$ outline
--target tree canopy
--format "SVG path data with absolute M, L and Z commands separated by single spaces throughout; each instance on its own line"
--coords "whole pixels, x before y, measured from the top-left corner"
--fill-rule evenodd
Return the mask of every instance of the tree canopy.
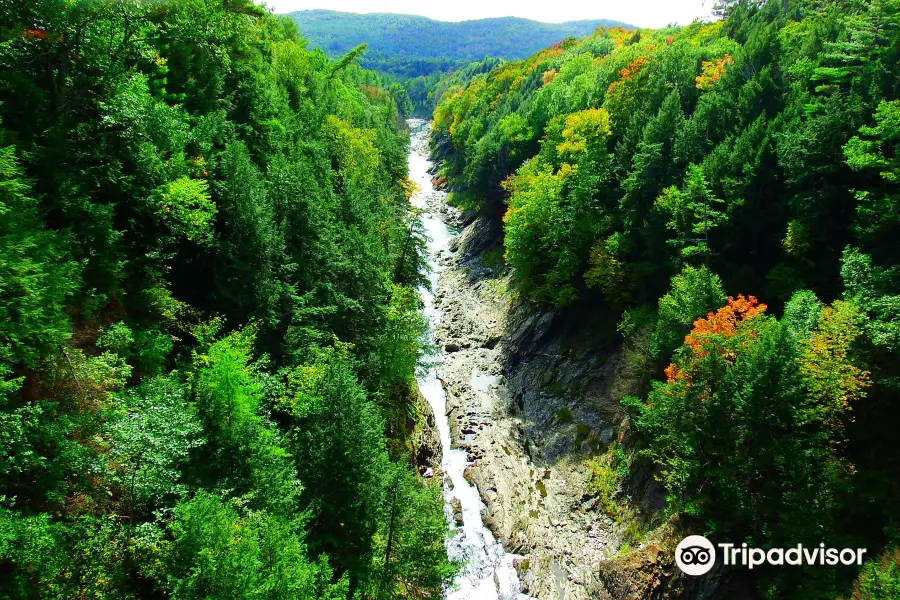
M 771 547 L 822 542 L 873 549 L 897 546 L 897 460 L 898 344 L 897 151 L 900 96 L 900 5 L 894 0 L 832 1 L 740 1 L 719 3 L 717 20 L 655 30 L 598 29 L 589 37 L 564 39 L 526 58 L 448 82 L 434 112 L 433 153 L 444 162 L 437 177 L 482 218 L 501 221 L 505 256 L 517 297 L 584 323 L 620 318 L 620 338 L 612 339 L 608 325 L 593 333 L 607 346 L 625 345 L 626 372 L 651 370 L 640 394 L 621 399 L 630 418 L 620 425 L 632 460 L 647 463 L 669 495 L 661 515 L 682 514 L 699 533 Z M 853 572 L 761 572 L 752 578 L 766 598 L 832 598 L 848 591 Z M 897 571 L 873 562 L 857 585 L 860 590 L 894 589 Z
M 0 598 L 321 598 L 438 596 L 455 570 L 443 550 L 446 533 L 439 483 L 428 485 L 411 467 L 410 430 L 421 416 L 414 377 L 426 349 L 417 287 L 424 281 L 422 248 L 407 195 L 408 132 L 399 112 L 403 95 L 382 86 L 386 79 L 357 66 L 363 47 L 333 61 L 320 50 L 310 50 L 290 19 L 273 15 L 251 1 L 0 1 L 0 486 Z M 386 553 L 383 541 L 391 536 L 399 542 Z

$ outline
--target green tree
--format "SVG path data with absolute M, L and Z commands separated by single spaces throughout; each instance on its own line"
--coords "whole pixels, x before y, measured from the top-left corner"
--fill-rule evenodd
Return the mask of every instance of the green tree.
M 609 130 L 609 118 L 605 109 L 591 109 L 555 118 L 548 126 L 549 132 L 542 144 L 542 153 L 525 165 L 503 185 L 510 193 L 509 208 L 504 218 L 506 258 L 516 271 L 516 277 L 522 288 L 536 300 L 562 306 L 571 303 L 577 297 L 576 278 L 586 260 L 592 235 L 596 234 L 589 208 L 596 185 L 606 177 L 609 167 L 605 145 Z
M 718 276 L 711 272 L 705 266 L 695 267 L 688 265 L 671 279 L 670 291 L 659 299 L 656 325 L 650 341 L 650 354 L 665 359 L 681 345 L 695 320 L 724 305 L 726 298 L 721 281 Z
M 869 175 L 867 188 L 857 190 L 855 195 L 857 202 L 857 236 L 881 256 L 896 255 L 896 241 L 900 226 L 897 215 L 900 210 L 900 194 L 896 192 L 900 177 L 900 99 L 891 102 L 881 101 L 874 115 L 875 125 L 860 127 L 860 136 L 854 136 L 844 146 L 845 159 L 850 168 Z
M 282 437 L 262 413 L 263 388 L 255 365 L 250 362 L 254 335 L 251 329 L 243 329 L 213 343 L 206 354 L 199 356 L 195 387 L 196 404 L 207 442 L 198 457 L 204 483 L 220 489 L 228 489 L 236 497 L 246 498 L 251 507 L 281 515 L 296 513 L 301 485 L 296 475 L 296 467 L 282 443 Z
M 115 480 L 125 497 L 128 514 L 134 519 L 135 509 L 149 513 L 156 503 L 184 494 L 181 470 L 186 466 L 190 452 L 202 443 L 200 436 L 202 429 L 194 406 L 187 401 L 183 384 L 170 377 L 156 377 L 119 394 L 117 408 L 118 416 L 109 419 L 110 461 L 118 467 Z
M 712 252 L 710 245 L 709 236 L 712 229 L 727 222 L 727 215 L 720 209 L 726 202 L 713 196 L 701 167 L 691 164 L 688 169 L 682 188 L 669 187 L 656 199 L 656 207 L 670 217 L 666 225 L 677 236 L 668 242 L 678 249 L 681 256 L 686 259 L 701 257 L 707 266 Z
M 384 478 L 389 466 L 384 437 L 384 422 L 374 405 L 367 398 L 353 371 L 347 347 L 340 346 L 318 351 L 314 362 L 287 371 L 286 395 L 276 405 L 289 419 L 289 447 L 300 470 L 305 489 L 301 504 L 313 512 L 310 529 L 314 534 L 314 549 L 329 553 L 339 571 L 349 571 L 353 588 L 363 579 L 372 555 L 372 538 L 378 526 L 386 487 Z
M 372 572 L 373 578 L 369 583 L 368 595 L 379 598 L 398 598 L 412 596 L 438 598 L 443 592 L 444 587 L 457 570 L 457 566 L 448 560 L 445 543 L 447 526 L 442 504 L 442 489 L 437 480 L 426 484 L 408 471 L 405 465 L 392 464 L 384 479 L 388 482 L 385 499 L 385 508 L 375 541 Z
M 898 550 L 888 550 L 877 558 L 867 562 L 854 585 L 853 590 L 848 600 L 884 600 L 895 597 L 900 593 L 900 571 Z
M 22 384 L 22 378 L 14 375 L 22 367 L 36 368 L 50 353 L 58 353 L 57 346 L 65 342 L 70 334 L 70 321 L 64 310 L 66 301 L 78 288 L 79 265 L 68 254 L 65 235 L 46 229 L 39 218 L 36 202 L 28 194 L 29 190 L 17 161 L 13 145 L 0 148 L 0 272 L 5 273 L 0 283 L 0 383 L 0 404 Z
M 305 540 L 299 523 L 261 511 L 249 510 L 239 502 L 231 504 L 209 493 L 202 492 L 192 499 L 179 503 L 174 512 L 174 520 L 169 527 L 173 539 L 170 545 L 164 546 L 162 555 L 168 568 L 157 572 L 157 585 L 174 597 L 197 599 L 213 597 L 235 599 L 280 599 L 318 597 L 335 600 L 347 597 L 347 583 L 345 578 L 333 583 L 331 570 L 324 559 L 314 562 L 308 560 Z

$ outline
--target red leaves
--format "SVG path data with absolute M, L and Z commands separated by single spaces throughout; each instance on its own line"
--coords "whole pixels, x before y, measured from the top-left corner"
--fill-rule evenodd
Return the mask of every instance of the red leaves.
M 737 327 L 742 323 L 757 314 L 765 311 L 767 307 L 765 304 L 759 304 L 757 298 L 751 295 L 746 298 L 742 295 L 738 295 L 737 299 L 729 296 L 727 305 L 721 308 L 715 313 L 709 312 L 707 317 L 697 319 L 693 324 L 693 331 L 685 337 L 685 342 L 692 350 L 697 357 L 703 357 L 708 353 L 703 348 L 703 337 L 713 334 L 722 334 L 729 337 L 734 335 Z

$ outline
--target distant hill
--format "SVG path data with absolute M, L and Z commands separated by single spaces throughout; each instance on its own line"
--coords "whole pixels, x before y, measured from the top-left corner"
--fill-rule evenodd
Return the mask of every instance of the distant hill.
M 599 26 L 634 28 L 630 25 L 612 20 L 588 20 L 551 24 L 513 17 L 508 17 L 455 22 L 442 22 L 419 16 L 378 13 L 364 14 L 348 13 L 326 10 L 306 10 L 289 13 L 311 46 L 320 48 L 332 56 L 341 55 L 358 44 L 367 42 L 369 59 L 388 57 L 395 59 L 439 59 L 452 62 L 466 62 L 490 56 L 511 59 L 521 59 L 553 43 L 570 36 L 581 37 L 588 35 Z

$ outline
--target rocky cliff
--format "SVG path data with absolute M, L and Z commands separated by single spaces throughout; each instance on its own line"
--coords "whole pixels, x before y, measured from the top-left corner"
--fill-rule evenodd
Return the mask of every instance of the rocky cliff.
M 589 459 L 615 443 L 627 428 L 618 400 L 623 394 L 636 393 L 641 383 L 640 374 L 630 374 L 624 364 L 622 348 L 590 339 L 573 317 L 516 302 L 509 290 L 509 276 L 490 264 L 499 235 L 497 226 L 482 218 L 469 221 L 447 206 L 434 207 L 463 229 L 441 261 L 444 267 L 435 293 L 444 316 L 434 335 L 443 350 L 439 374 L 447 392 L 449 417 L 455 443 L 468 452 L 472 464 L 467 473 L 479 489 L 486 506 L 485 521 L 510 551 L 523 555 L 518 569 L 527 593 L 538 598 L 560 600 L 591 598 L 660 598 L 675 569 L 664 557 L 671 554 L 665 526 L 634 548 L 627 547 L 626 523 L 602 509 L 602 496 L 593 485 Z M 638 491 L 636 502 L 649 513 L 659 507 L 660 493 L 648 484 Z

